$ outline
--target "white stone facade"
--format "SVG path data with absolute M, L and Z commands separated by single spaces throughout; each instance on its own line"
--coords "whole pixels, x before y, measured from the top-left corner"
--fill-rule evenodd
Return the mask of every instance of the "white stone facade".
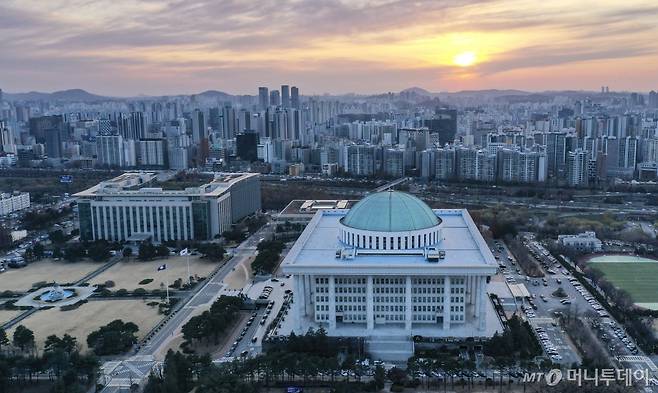
M 325 210 L 316 214 L 284 260 L 283 271 L 294 276 L 294 330 L 300 334 L 312 327 L 324 327 L 332 336 L 352 336 L 421 335 L 427 337 L 489 337 L 500 328 L 486 290 L 489 277 L 496 273 L 496 261 L 466 210 L 434 210 L 440 222 L 437 226 L 409 232 L 371 232 L 342 226 L 341 218 L 348 214 L 348 210 Z M 437 260 L 428 259 L 428 249 L 439 250 L 443 256 Z
M 121 241 L 147 236 L 157 243 L 173 240 L 209 240 L 229 229 L 235 221 L 260 210 L 260 185 L 258 174 L 217 174 L 212 182 L 196 187 L 190 187 L 183 190 L 165 190 L 155 187 L 138 187 L 155 181 L 155 173 L 130 172 L 74 195 L 78 201 L 81 239 L 86 240 L 98 240 Z

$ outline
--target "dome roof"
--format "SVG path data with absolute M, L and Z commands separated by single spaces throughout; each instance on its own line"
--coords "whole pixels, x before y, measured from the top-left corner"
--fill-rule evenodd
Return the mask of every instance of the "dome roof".
M 353 206 L 345 217 L 341 219 L 342 224 L 355 229 L 384 232 L 405 231 L 411 231 L 429 228 L 439 224 L 440 220 L 430 208 L 422 201 L 416 197 L 406 193 L 389 190 L 372 194 L 363 199 Z

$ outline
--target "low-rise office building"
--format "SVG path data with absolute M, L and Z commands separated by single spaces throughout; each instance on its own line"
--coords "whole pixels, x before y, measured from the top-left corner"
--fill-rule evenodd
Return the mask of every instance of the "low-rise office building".
M 558 235 L 558 243 L 566 247 L 574 249 L 581 251 L 592 252 L 598 252 L 602 251 L 602 242 L 596 237 L 596 233 L 592 231 L 587 231 L 582 233 L 573 235 Z
M 260 210 L 261 206 L 260 184 L 259 175 L 250 173 L 215 173 L 212 181 L 197 187 L 188 187 L 182 190 L 173 190 L 157 187 L 155 172 L 128 172 L 74 195 L 78 201 L 80 225 L 80 235 L 82 240 L 101 240 L 118 241 L 150 239 L 154 242 L 162 242 L 170 240 L 211 240 L 230 228 L 232 224 L 243 218 Z

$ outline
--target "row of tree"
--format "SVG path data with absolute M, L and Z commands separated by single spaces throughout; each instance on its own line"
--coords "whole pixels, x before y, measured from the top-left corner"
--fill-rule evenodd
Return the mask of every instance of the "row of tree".
M 129 350 L 137 342 L 137 338 L 136 334 L 140 328 L 132 322 L 127 322 L 117 319 L 101 327 L 97 330 L 90 333 L 87 338 L 87 345 L 93 350 L 95 354 L 100 356 L 121 354 Z
M 71 206 L 66 206 L 59 209 L 48 208 L 41 211 L 28 212 L 23 215 L 22 222 L 25 229 L 30 230 L 36 230 L 50 227 L 52 223 L 68 215 L 72 212 Z
M 655 317 L 653 312 L 643 311 L 637 308 L 630 294 L 623 289 L 617 287 L 607 280 L 601 271 L 587 264 L 586 260 L 576 253 L 568 251 L 554 244 L 548 246 L 549 250 L 561 260 L 567 268 L 569 268 L 574 276 L 582 278 L 583 275 L 590 280 L 581 280 L 591 294 L 596 297 L 598 301 L 609 306 L 608 309 L 613 317 L 620 322 L 643 350 L 653 353 L 658 351 L 658 340 L 655 335 L 653 328 Z M 576 261 L 577 265 L 583 273 L 577 271 L 564 261 L 561 255 L 567 255 L 572 261 Z M 598 289 L 605 295 L 602 296 Z
M 542 350 L 540 345 L 533 333 L 530 324 L 526 321 L 522 321 L 515 313 L 507 322 L 507 327 L 502 334 L 496 333 L 484 346 L 484 354 L 495 358 L 510 357 L 517 359 L 529 359 L 542 354 Z
M 234 323 L 243 304 L 243 300 L 239 297 L 225 296 L 220 296 L 211 306 L 209 310 L 205 311 L 201 314 L 193 317 L 182 327 L 183 336 L 186 342 L 193 344 L 200 342 L 204 342 L 212 338 L 214 343 L 217 344 L 219 339 Z
M 76 338 L 66 334 L 61 338 L 55 335 L 47 337 L 42 355 L 35 357 L 34 346 L 34 336 L 32 332 L 21 324 L 14 331 L 12 343 L 15 350 L 9 352 L 10 342 L 5 331 L 0 329 L 0 393 L 23 390 L 26 384 L 38 381 L 35 377 L 44 373 L 48 374 L 48 381 L 51 382 L 50 393 L 81 393 L 87 391 L 95 382 L 97 371 L 99 367 L 98 359 L 93 355 L 84 355 L 80 353 Z
M 210 359 L 206 356 L 187 356 L 169 351 L 162 368 L 153 372 L 150 376 L 144 391 L 146 393 L 183 393 L 193 390 L 200 393 L 247 393 L 260 391 L 260 387 L 287 384 L 297 384 L 301 378 L 305 383 L 311 382 L 323 374 L 328 376 L 328 382 L 336 382 L 340 370 L 355 370 L 359 379 L 362 374 L 360 367 L 356 361 L 353 348 L 343 346 L 335 339 L 327 337 L 326 332 L 321 329 L 317 331 L 309 331 L 306 335 L 300 336 L 293 335 L 269 348 L 267 352 L 252 358 L 245 358 L 218 366 L 211 365 Z M 382 368 L 377 374 L 379 388 L 383 388 L 385 374 Z M 340 360 L 341 354 L 346 348 L 346 355 Z
M 281 253 L 286 245 L 282 242 L 277 240 L 261 241 L 257 246 L 258 254 L 252 263 L 252 269 L 257 274 L 271 274 L 276 268 L 281 257 Z

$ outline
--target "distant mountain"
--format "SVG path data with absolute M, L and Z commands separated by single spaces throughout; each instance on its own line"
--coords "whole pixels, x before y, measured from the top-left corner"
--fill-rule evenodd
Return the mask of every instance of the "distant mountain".
M 442 92 L 441 95 L 453 95 L 457 96 L 472 95 L 497 96 L 523 95 L 532 94 L 530 92 L 512 89 L 506 89 L 502 90 L 496 89 L 486 89 L 482 90 L 465 90 L 454 92 Z
M 220 99 L 225 99 L 233 97 L 234 96 L 221 91 L 213 90 L 209 90 L 193 95 L 200 96 L 201 96 L 205 98 Z
M 432 96 L 436 93 L 432 93 L 422 88 L 418 87 L 413 87 L 402 90 L 400 93 L 414 93 L 418 95 L 427 96 Z
M 18 101 L 40 101 L 38 100 L 48 101 L 85 102 L 104 101 L 116 99 L 115 98 L 97 95 L 93 94 L 81 89 L 71 89 L 67 90 L 57 91 L 52 93 L 34 92 L 34 91 L 26 93 L 5 93 L 4 96 L 7 100 Z

